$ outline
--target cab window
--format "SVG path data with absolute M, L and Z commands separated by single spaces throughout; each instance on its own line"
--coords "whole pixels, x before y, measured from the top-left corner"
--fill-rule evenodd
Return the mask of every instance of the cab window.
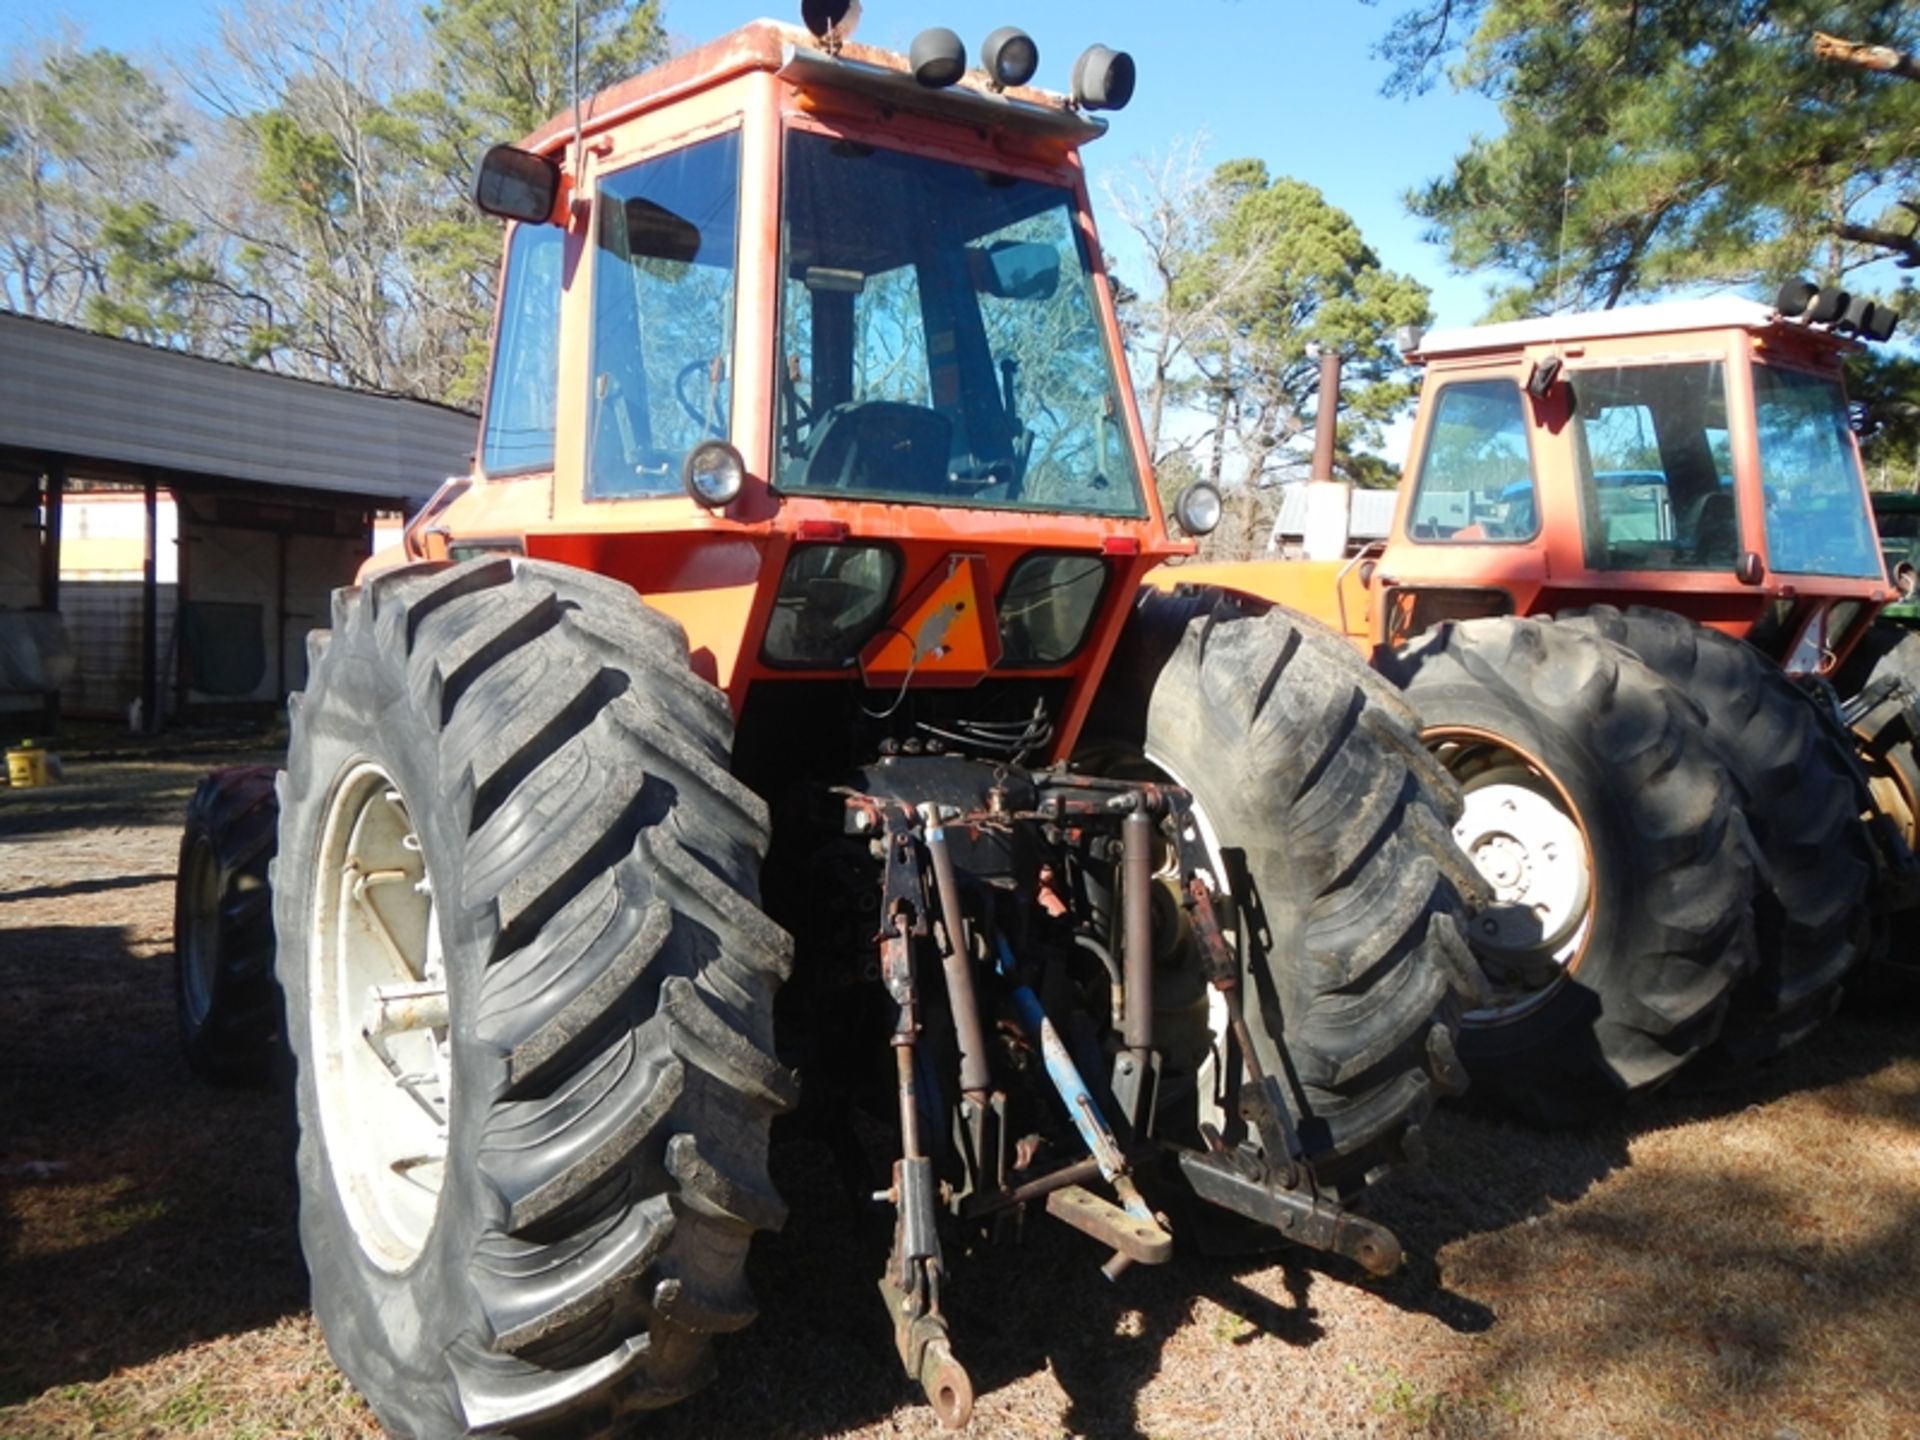
M 599 181 L 595 239 L 591 390 L 588 399 L 588 496 L 595 499 L 680 493 L 682 460 L 701 441 L 729 435 L 739 141 L 735 131 L 609 174 Z
M 1594 368 L 1571 376 L 1587 563 L 1601 570 L 1731 569 L 1737 561 L 1739 544 L 1738 510 L 1727 427 L 1723 364 L 1716 361 Z
M 482 446 L 482 464 L 489 476 L 553 469 L 558 378 L 558 324 L 564 231 L 554 225 L 517 225 L 510 243 Z
M 1411 538 L 1417 541 L 1512 542 L 1531 540 L 1539 533 L 1537 491 L 1531 467 L 1525 406 L 1518 384 L 1508 380 L 1480 380 L 1449 384 L 1438 391 L 1409 521 Z
M 1884 571 L 1848 425 L 1846 400 L 1839 380 L 1773 366 L 1755 366 L 1754 377 L 1764 510 L 1771 567 L 1780 572 L 1854 578 L 1879 578 Z

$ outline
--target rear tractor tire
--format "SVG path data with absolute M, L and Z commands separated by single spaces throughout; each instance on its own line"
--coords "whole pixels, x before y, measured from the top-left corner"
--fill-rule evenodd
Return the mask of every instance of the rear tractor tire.
M 1261 612 L 1216 592 L 1143 596 L 1123 636 L 1089 722 L 1090 749 L 1142 759 L 1191 793 L 1210 846 L 1232 872 L 1241 860 L 1253 893 L 1240 895 L 1249 1028 L 1266 1073 L 1284 1077 L 1299 1136 L 1322 1188 L 1348 1200 L 1401 1158 L 1419 1158 L 1419 1130 L 1438 1095 L 1457 1093 L 1466 1079 L 1454 1050 L 1454 1030 L 1479 981 L 1458 917 L 1478 882 L 1450 840 L 1458 793 L 1420 745 L 1409 707 L 1346 643 L 1301 616 L 1276 608 Z
M 1857 734 L 1868 769 L 1876 809 L 1890 820 L 1911 852 L 1920 856 L 1920 755 L 1915 754 L 1920 738 L 1911 732 L 1897 706 L 1882 705 Z M 1878 682 L 1900 680 L 1920 696 L 1920 631 L 1882 620 L 1872 626 L 1837 677 L 1837 687 L 1846 697 L 1855 697 Z M 1885 722 L 1885 734 L 1873 721 Z
M 621 585 L 560 566 L 491 559 L 395 571 L 336 596 L 332 640 L 316 646 L 309 687 L 294 711 L 275 885 L 279 964 L 298 1079 L 300 1226 L 317 1315 L 335 1360 L 395 1435 L 602 1433 L 628 1412 L 673 1402 L 708 1378 L 711 1337 L 753 1318 L 742 1269 L 751 1235 L 784 1219 L 765 1167 L 770 1118 L 793 1100 L 792 1077 L 771 1057 L 772 996 L 789 963 L 789 940 L 756 905 L 766 812 L 726 770 L 732 725 L 723 696 L 690 673 L 684 634 Z
M 196 1074 L 217 1084 L 250 1085 L 267 1081 L 281 1049 L 281 998 L 273 973 L 273 934 L 268 872 L 276 845 L 275 767 L 257 764 L 215 771 L 202 780 L 188 804 L 176 876 L 174 937 L 176 1010 L 185 1057 Z
M 1497 617 L 1441 626 L 1382 663 L 1420 714 L 1425 741 L 1465 790 L 1465 813 L 1454 833 L 1495 893 L 1495 903 L 1475 918 L 1472 935 L 1495 998 L 1466 1016 L 1460 1039 L 1475 1097 L 1545 1125 L 1581 1124 L 1604 1117 L 1628 1098 L 1655 1088 L 1717 1039 L 1735 984 L 1754 967 L 1751 903 L 1756 872 L 1736 789 L 1708 742 L 1699 715 L 1682 695 L 1621 646 L 1549 620 Z
M 1745 797 L 1744 811 L 1766 873 L 1753 898 L 1758 964 L 1736 988 L 1719 1044 L 1720 1053 L 1738 1065 L 1766 1060 L 1800 1040 L 1833 1012 L 1844 980 L 1867 950 L 1871 920 L 1868 898 L 1876 861 L 1861 816 L 1866 800 L 1832 730 L 1823 723 L 1813 700 L 1754 648 L 1668 610 L 1598 607 L 1561 619 L 1568 627 L 1592 632 L 1627 648 L 1702 709 L 1708 734 Z

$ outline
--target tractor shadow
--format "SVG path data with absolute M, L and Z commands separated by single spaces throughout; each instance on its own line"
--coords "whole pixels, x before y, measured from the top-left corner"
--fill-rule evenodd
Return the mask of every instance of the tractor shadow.
M 1179 1256 L 1163 1269 L 1136 1267 L 1112 1284 L 1098 1273 L 1104 1253 L 1090 1241 L 1036 1212 L 1021 1240 L 951 1257 L 946 1302 L 956 1352 L 971 1373 L 978 1398 L 974 1426 L 989 1433 L 1019 1429 L 1141 1440 L 1140 1395 L 1164 1370 L 1176 1335 L 1232 1347 L 1270 1340 L 1309 1354 L 1327 1333 L 1317 1300 L 1331 1286 L 1357 1285 L 1380 1301 L 1499 1354 L 1525 1350 L 1532 1321 L 1512 1316 L 1494 1258 L 1530 1272 L 1546 1257 L 1528 1258 L 1531 1237 L 1547 1232 L 1606 1253 L 1634 1251 L 1655 1235 L 1621 1234 L 1613 1210 L 1657 1203 L 1709 1207 L 1717 1214 L 1765 1215 L 1767 1205 L 1718 1173 L 1709 1147 L 1698 1172 L 1672 1180 L 1634 1171 L 1634 1142 L 1676 1127 L 1703 1125 L 1705 1147 L 1730 1117 L 1807 1093 L 1842 1125 L 1850 1105 L 1904 1106 L 1898 1095 L 1865 1102 L 1855 1082 L 1912 1053 L 1914 1010 L 1843 1014 L 1789 1055 L 1755 1071 L 1660 1093 L 1611 1124 L 1555 1133 L 1448 1106 L 1426 1126 L 1429 1163 L 1397 1172 L 1371 1198 L 1369 1213 L 1400 1235 L 1409 1261 L 1395 1277 L 1375 1281 L 1338 1257 L 1294 1249 L 1240 1257 Z M 649 1433 L 692 1440 L 716 1434 L 817 1438 L 890 1419 L 901 1433 L 940 1433 L 917 1388 L 903 1376 L 876 1283 L 886 1256 L 890 1222 L 883 1208 L 862 1208 L 849 1200 L 825 1146 L 791 1140 L 774 1151 L 774 1175 L 792 1210 L 784 1232 L 757 1240 L 749 1270 L 762 1310 L 756 1325 L 721 1342 L 721 1383 L 686 1405 L 649 1418 Z M 1656 1232 L 1707 1279 L 1753 1249 L 1679 1239 L 1670 1220 Z M 1617 1174 L 1630 1183 L 1597 1196 L 1594 1188 Z M 1920 1130 L 1920 1102 L 1902 1120 Z
M 0 1313 L 8 1317 L 0 1357 L 0 1407 L 66 1384 L 91 1382 L 206 1339 L 258 1328 L 305 1309 L 308 1287 L 296 1239 L 291 1114 L 280 1094 L 209 1088 L 189 1073 L 176 1040 L 169 952 L 133 948 L 118 925 L 45 925 L 5 929 L 0 949 L 0 993 L 7 997 L 8 1037 L 0 1058 Z
M 1037 1211 L 1027 1216 L 1024 1235 L 950 1257 L 944 1304 L 956 1353 L 969 1370 L 977 1394 L 974 1433 L 1007 1433 L 1013 1429 L 1144 1440 L 1135 1400 L 1162 1369 L 1169 1340 L 1194 1323 L 1201 1300 L 1213 1301 L 1226 1315 L 1209 1319 L 1221 1344 L 1244 1344 L 1266 1335 L 1294 1347 L 1310 1347 L 1323 1333 L 1310 1296 L 1315 1274 L 1291 1256 L 1277 1257 L 1285 1299 L 1277 1302 L 1246 1283 L 1245 1276 L 1275 1269 L 1276 1256 L 1221 1259 L 1182 1256 L 1164 1268 L 1134 1267 L 1114 1283 L 1099 1273 L 1106 1250 Z M 818 1437 L 862 1428 L 890 1416 L 900 1433 L 941 1433 L 919 1390 L 904 1375 L 876 1282 L 886 1261 L 891 1221 L 883 1207 L 857 1207 L 838 1183 L 831 1154 L 818 1142 L 794 1141 L 775 1147 L 773 1176 L 792 1209 L 783 1232 L 757 1240 L 748 1271 L 762 1310 L 754 1327 L 723 1342 L 719 1357 L 722 1381 L 686 1405 L 647 1418 L 650 1436 L 705 1440 L 708 1436 Z M 1058 1387 L 1041 1389 L 1019 1383 L 1044 1372 Z

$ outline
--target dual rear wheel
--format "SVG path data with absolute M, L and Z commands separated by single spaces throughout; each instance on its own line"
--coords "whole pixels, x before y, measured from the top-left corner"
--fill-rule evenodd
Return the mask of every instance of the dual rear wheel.
M 1386 663 L 1421 713 L 1427 741 L 1463 786 L 1467 808 L 1456 834 L 1496 894 L 1472 932 L 1496 1002 L 1467 1016 L 1460 1046 L 1480 1097 L 1545 1123 L 1581 1123 L 1663 1083 L 1697 1055 L 1749 1063 L 1785 1049 L 1832 1011 L 1842 980 L 1864 953 L 1874 858 L 1859 818 L 1864 799 L 1839 741 L 1810 698 L 1753 649 L 1666 611 L 1601 607 L 1557 619 L 1504 617 L 1464 622 L 1427 634 Z

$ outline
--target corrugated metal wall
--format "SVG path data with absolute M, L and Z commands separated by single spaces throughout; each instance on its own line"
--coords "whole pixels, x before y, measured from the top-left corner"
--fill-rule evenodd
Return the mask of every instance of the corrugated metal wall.
M 320 489 L 403 503 L 421 502 L 448 475 L 466 474 L 477 439 L 477 421 L 472 415 L 407 399 L 371 395 L 201 359 L 0 312 L 0 446 L 170 469 L 256 483 Z

